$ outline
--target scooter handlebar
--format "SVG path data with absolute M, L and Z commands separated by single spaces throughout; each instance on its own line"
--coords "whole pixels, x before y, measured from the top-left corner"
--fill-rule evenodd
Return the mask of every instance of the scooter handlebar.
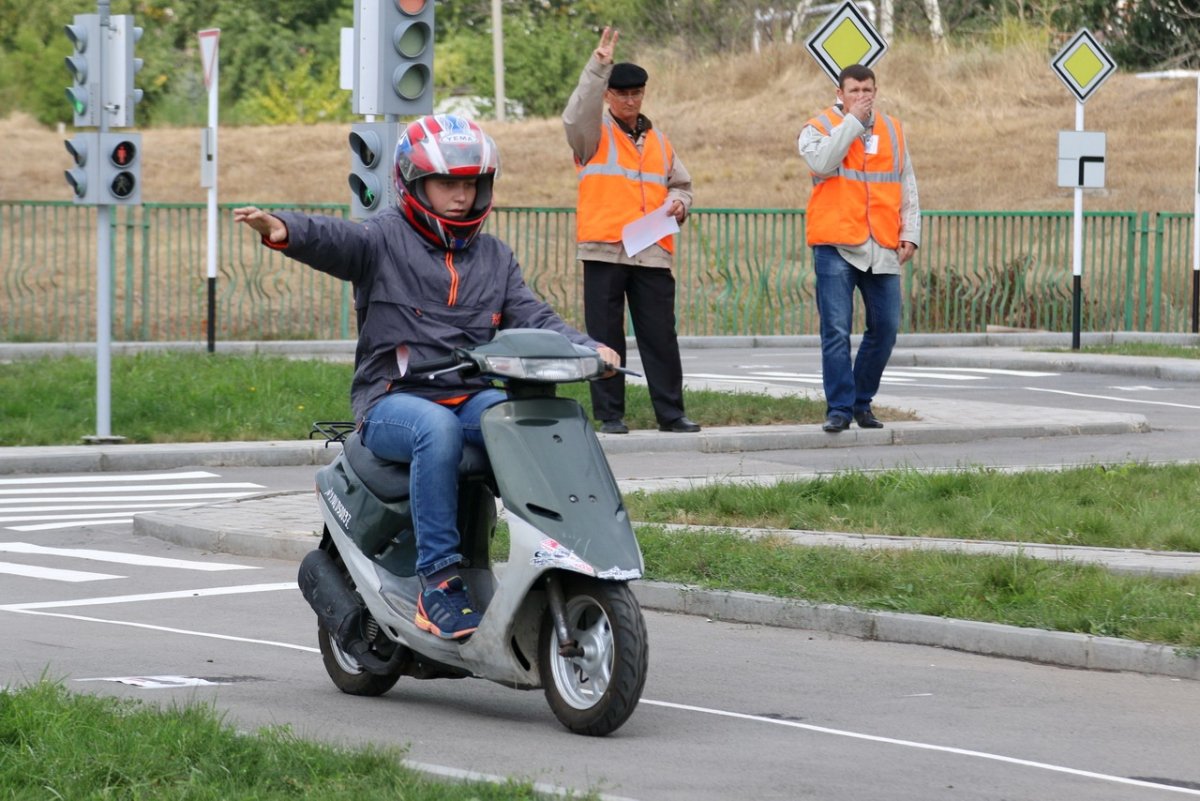
M 463 355 L 458 349 L 450 354 L 437 358 L 413 362 L 409 363 L 409 374 L 426 378 L 434 378 L 440 375 L 452 372 L 468 370 L 475 367 L 474 362 Z

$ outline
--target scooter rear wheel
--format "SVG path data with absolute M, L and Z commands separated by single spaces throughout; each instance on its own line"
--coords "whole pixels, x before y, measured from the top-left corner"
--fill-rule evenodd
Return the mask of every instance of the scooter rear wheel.
M 648 663 L 647 628 L 638 603 L 628 585 L 578 576 L 565 582 L 564 593 L 566 619 L 570 636 L 583 650 L 582 656 L 563 656 L 551 616 L 548 610 L 542 623 L 538 652 L 539 668 L 546 698 L 557 719 L 571 731 L 592 736 L 604 736 L 616 730 L 629 718 L 639 702 L 646 678 Z
M 335 685 L 344 693 L 361 696 L 378 696 L 384 694 L 396 684 L 402 674 L 399 668 L 395 673 L 379 674 L 366 671 L 358 661 L 339 646 L 330 632 L 323 625 L 318 625 L 318 643 L 326 671 Z

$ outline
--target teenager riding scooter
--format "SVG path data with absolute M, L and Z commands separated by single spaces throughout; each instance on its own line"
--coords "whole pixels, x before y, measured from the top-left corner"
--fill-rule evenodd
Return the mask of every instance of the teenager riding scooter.
M 264 244 L 312 267 L 354 284 L 359 333 L 350 403 L 363 445 L 380 459 L 409 464 L 409 493 L 416 552 L 415 569 L 422 587 L 413 617 L 416 627 L 437 637 L 461 643 L 472 635 L 482 618 L 465 579 L 457 516 L 457 476 L 465 445 L 481 445 L 480 420 L 486 410 L 506 399 L 483 378 L 450 371 L 430 378 L 413 376 L 408 365 L 448 356 L 460 348 L 486 343 L 501 329 L 526 328 L 555 330 L 574 343 L 595 349 L 602 361 L 616 366 L 620 359 L 613 350 L 569 326 L 527 287 L 511 249 L 494 237 L 479 233 L 491 209 L 499 161 L 494 142 L 473 122 L 451 115 L 421 117 L 407 126 L 396 147 L 394 173 L 398 205 L 362 223 L 294 212 L 269 213 L 252 206 L 234 209 L 234 222 L 245 222 L 261 235 Z

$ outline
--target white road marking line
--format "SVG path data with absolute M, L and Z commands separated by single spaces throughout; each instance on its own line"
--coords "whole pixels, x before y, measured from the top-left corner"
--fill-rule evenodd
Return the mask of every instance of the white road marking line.
M 0 605 L 0 611 L 16 611 L 20 612 L 45 609 L 114 604 L 202 597 L 206 597 L 286 590 L 298 591 L 298 587 L 295 581 L 282 583 L 242 585 L 133 595 L 114 596 L 58 601 L 36 602 L 18 604 Z
M 229 482 L 227 483 L 199 483 L 152 486 L 140 486 L 126 487 L 122 486 L 102 487 L 82 487 L 70 489 L 74 493 L 111 493 L 118 494 L 124 492 L 161 489 L 170 490 L 260 489 L 264 489 L 263 485 L 249 482 Z M 52 488 L 0 489 L 0 495 L 10 496 L 23 495 L 40 495 L 63 492 L 63 488 L 59 487 Z
M 102 483 L 132 481 L 176 480 L 206 478 L 216 478 L 220 475 L 205 471 L 194 471 L 190 472 L 164 473 L 160 474 L 134 473 L 125 474 L 119 473 L 108 473 L 73 476 L 33 477 L 0 479 L 0 485 L 62 484 L 67 483 Z
M 784 720 L 722 710 L 675 703 L 643 699 L 639 703 L 660 707 L 801 729 L 818 733 L 961 756 L 965 756 L 1055 772 L 1120 784 L 1200 796 L 1200 790 L 1100 773 L 980 751 L 899 739 Z
M 7 526 L 6 528 L 13 531 L 22 532 L 42 531 L 76 527 L 84 525 L 91 527 L 106 525 L 126 524 L 130 525 L 134 522 L 132 517 L 81 522 L 69 520 L 64 522 L 16 526 Z
M 949 373 L 933 372 L 912 372 L 907 368 L 903 370 L 885 369 L 883 376 L 895 378 L 914 378 L 957 381 L 981 381 L 986 380 L 987 376 L 977 375 L 965 375 Z
M 0 507 L 0 512 L 9 512 L 25 514 L 36 512 L 62 512 L 57 517 L 79 516 L 82 512 L 96 512 L 101 511 L 124 510 L 127 515 L 130 510 L 149 510 L 163 508 L 182 508 L 199 505 L 191 502 L 157 503 L 143 502 L 124 504 L 93 504 L 73 506 L 56 505 L 7 508 Z
M 129 512 L 96 512 L 98 513 L 72 514 L 32 515 L 4 516 L 0 518 L 0 523 L 46 521 L 51 521 L 69 519 L 77 520 L 85 523 L 91 520 L 98 520 L 102 521 L 107 518 L 122 517 L 129 517 Z M 179 506 L 187 506 L 190 504 L 179 504 Z
M 84 549 L 50 547 L 22 542 L 0 542 L 0 552 L 56 556 L 131 565 L 212 572 L 235 570 L 260 569 L 254 566 L 225 563 L 215 563 L 142 555 L 142 554 Z
M 193 493 L 171 494 L 141 495 L 131 496 L 122 494 L 113 498 L 123 501 L 165 501 L 188 500 L 208 500 L 246 497 L 256 493 L 250 492 L 218 492 L 214 493 Z M 39 497 L 36 502 L 41 503 L 83 503 L 94 502 L 99 499 L 92 498 L 68 497 Z M 31 502 L 31 498 L 0 498 L 0 506 Z
M 993 368 L 967 367 L 946 367 L 924 366 L 905 366 L 904 370 L 925 371 L 937 371 L 952 370 L 956 372 L 960 372 L 1002 375 L 1021 377 L 1053 377 L 1061 374 L 1057 372 L 1048 372 Z
M 14 575 L 32 578 L 43 579 L 76 583 L 111 579 L 124 578 L 124 576 L 108 574 L 49 568 L 5 562 L 0 562 L 0 574 Z
M 228 641 L 277 647 L 311 653 L 319 653 L 319 648 L 275 641 L 220 634 L 126 621 L 113 620 L 77 615 L 18 609 L 13 611 L 42 616 L 114 625 Z
M 1160 401 L 1152 401 L 1135 398 L 1116 397 L 1073 392 L 1067 391 L 1033 387 L 1024 387 L 1029 391 L 1051 393 L 1083 398 L 1106 400 L 1117 402 L 1163 406 L 1188 409 L 1200 409 L 1200 405 L 1193 405 Z

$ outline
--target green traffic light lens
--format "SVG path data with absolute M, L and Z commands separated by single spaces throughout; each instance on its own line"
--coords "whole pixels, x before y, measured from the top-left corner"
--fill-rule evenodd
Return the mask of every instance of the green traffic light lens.
M 424 64 L 412 64 L 399 66 L 395 71 L 393 85 L 395 92 L 401 97 L 407 100 L 418 100 L 430 86 L 430 72 Z
M 110 189 L 113 195 L 119 199 L 124 199 L 129 197 L 133 192 L 136 185 L 136 179 L 131 172 L 123 171 L 116 174 L 111 182 Z
M 420 56 L 426 49 L 431 38 L 429 26 L 422 23 L 416 23 L 406 26 L 396 26 L 394 45 L 396 50 L 402 57 L 411 59 Z

